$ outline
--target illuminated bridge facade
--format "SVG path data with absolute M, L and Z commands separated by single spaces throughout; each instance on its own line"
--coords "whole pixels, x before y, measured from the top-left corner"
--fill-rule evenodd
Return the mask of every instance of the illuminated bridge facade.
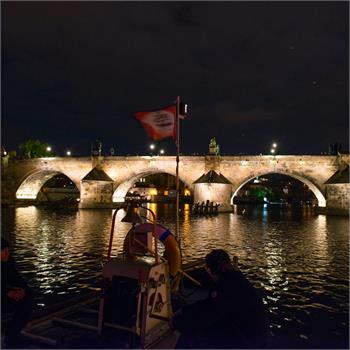
M 2 163 L 2 203 L 13 203 L 26 200 L 31 201 L 36 200 L 41 189 L 48 180 L 59 174 L 63 174 L 72 180 L 80 192 L 80 207 L 97 207 L 123 201 L 128 190 L 141 178 L 152 174 L 165 173 L 175 176 L 176 172 L 175 156 L 136 156 L 134 157 L 83 157 L 79 158 L 67 157 L 59 157 L 17 160 L 10 160 L 7 164 Z M 219 202 L 221 210 L 230 210 L 233 198 L 240 188 L 255 177 L 275 173 L 287 175 L 306 184 L 313 193 L 317 199 L 319 207 L 325 207 L 327 203 L 327 181 L 337 172 L 349 166 L 349 155 L 327 156 L 317 156 L 305 155 L 285 156 L 281 155 L 269 156 L 184 156 L 180 157 L 179 178 L 194 195 L 194 201 L 200 201 L 207 200 Z M 196 184 L 196 180 L 211 170 L 222 175 L 227 179 L 229 183 L 218 183 Z M 332 190 L 333 196 L 339 196 L 339 207 L 347 209 L 349 194 L 349 183 L 337 187 L 337 191 Z M 105 179 L 89 180 L 85 180 L 92 169 L 97 169 L 106 175 Z

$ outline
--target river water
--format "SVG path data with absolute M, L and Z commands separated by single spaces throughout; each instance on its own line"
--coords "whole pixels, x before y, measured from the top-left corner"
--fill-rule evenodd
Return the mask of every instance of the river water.
M 226 213 L 211 217 L 198 217 L 190 215 L 189 206 L 185 205 L 181 210 L 180 221 L 181 244 L 184 262 L 191 262 L 204 257 L 207 252 L 214 248 L 223 248 L 239 258 L 239 266 L 251 282 L 261 290 L 270 316 L 271 348 L 349 348 L 349 218 L 315 215 L 311 208 L 291 208 L 255 206 L 237 207 L 235 213 Z M 101 260 L 85 254 L 106 255 L 113 210 L 55 210 L 30 207 L 2 208 L 2 235 L 8 239 L 19 270 L 27 280 L 35 292 L 36 308 L 42 307 L 78 294 L 96 284 L 98 274 L 101 270 Z M 174 208 L 170 205 L 148 204 L 157 214 L 158 222 L 175 231 Z M 131 224 L 119 222 L 125 213 L 121 209 L 117 215 L 113 254 L 121 253 L 123 240 Z

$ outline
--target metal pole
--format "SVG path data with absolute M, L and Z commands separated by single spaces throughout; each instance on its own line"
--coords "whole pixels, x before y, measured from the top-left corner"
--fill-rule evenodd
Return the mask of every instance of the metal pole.
M 176 125 L 176 227 L 175 232 L 179 245 L 181 251 L 180 235 L 179 230 L 179 162 L 180 144 L 179 142 L 180 138 L 179 131 L 180 133 L 179 120 L 179 108 L 180 98 L 181 97 L 177 96 L 176 103 L 176 121 L 175 119 Z
M 111 253 L 113 242 L 114 229 L 115 225 L 116 215 L 120 208 L 117 208 L 114 212 L 113 214 L 112 221 L 111 229 L 110 234 L 109 247 L 108 245 L 107 259 L 109 260 L 111 256 Z
M 151 213 L 152 217 L 153 226 L 153 230 L 152 234 L 154 239 L 154 244 L 155 248 L 154 252 L 156 263 L 159 263 L 159 257 L 157 244 L 156 227 L 157 226 L 156 217 L 155 213 L 150 209 L 146 207 L 141 207 L 147 210 Z M 135 239 L 136 241 L 138 240 L 136 239 Z
M 98 323 L 97 330 L 98 334 L 101 334 L 103 325 L 104 315 L 105 294 L 105 287 L 104 285 L 101 292 L 102 294 L 99 304 Z M 113 237 L 114 233 L 115 223 L 117 212 L 122 208 L 117 208 L 113 213 L 111 230 L 110 233 L 110 237 L 107 255 L 107 260 L 111 260 L 111 254 L 113 242 Z

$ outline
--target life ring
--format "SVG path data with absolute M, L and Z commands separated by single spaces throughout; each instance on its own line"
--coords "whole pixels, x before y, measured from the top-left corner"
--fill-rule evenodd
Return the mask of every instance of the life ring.
M 181 255 L 180 251 L 179 246 L 173 234 L 166 228 L 161 225 L 156 224 L 155 231 L 156 238 L 160 240 L 164 244 L 165 250 L 166 259 L 169 265 L 169 272 L 172 277 L 175 277 L 181 270 Z M 129 230 L 124 241 L 124 252 L 127 257 L 135 255 L 135 250 L 138 255 L 147 253 L 147 249 L 143 248 L 139 245 L 132 242 L 132 237 L 138 236 L 137 238 L 147 247 L 147 233 L 152 233 L 154 225 L 151 223 L 143 223 L 135 226 Z

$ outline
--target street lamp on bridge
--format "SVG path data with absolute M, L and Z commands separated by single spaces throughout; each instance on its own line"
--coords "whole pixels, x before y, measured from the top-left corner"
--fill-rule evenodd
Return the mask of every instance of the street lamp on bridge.
M 272 145 L 272 147 L 270 151 L 271 154 L 275 154 L 276 152 L 277 147 L 277 143 L 274 142 Z

